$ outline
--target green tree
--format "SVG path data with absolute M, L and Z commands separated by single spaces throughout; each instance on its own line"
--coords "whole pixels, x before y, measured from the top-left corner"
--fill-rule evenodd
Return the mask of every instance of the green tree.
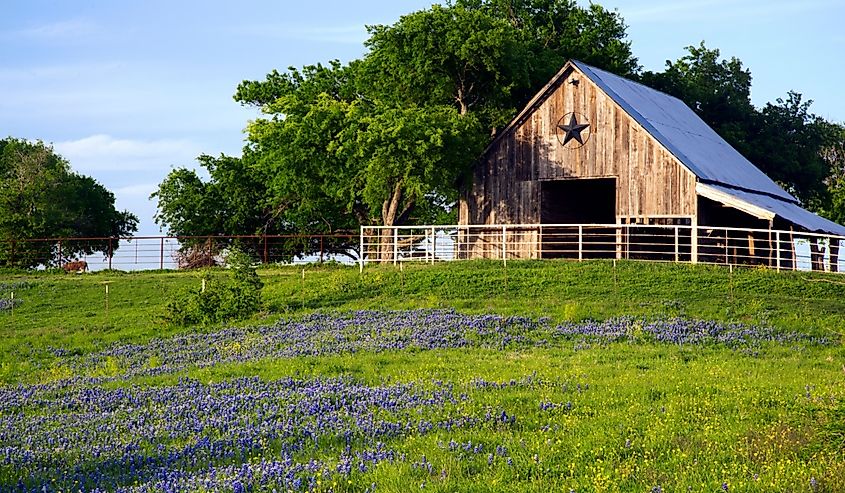
M 625 26 L 620 16 L 597 5 L 583 8 L 568 0 L 458 0 L 453 4 L 420 11 L 404 16 L 392 26 L 372 26 L 367 44 L 370 50 L 361 64 L 380 99 L 396 101 L 400 104 L 410 101 L 420 105 L 454 105 L 462 115 L 474 111 L 486 129 L 504 126 L 522 106 L 570 59 L 575 58 L 624 75 L 630 75 L 639 67 L 625 38 Z
M 748 140 L 757 116 L 757 111 L 751 102 L 750 94 L 752 78 L 750 70 L 744 68 L 742 62 L 733 56 L 730 60 L 720 58 L 720 51 L 716 49 L 708 49 L 703 42 L 698 46 L 687 46 L 688 54 L 673 62 L 667 60 L 665 71 L 659 73 L 645 72 L 640 77 L 645 84 L 681 99 L 721 136 L 742 153 L 748 155 L 751 150 Z
M 820 117 L 809 112 L 812 101 L 803 99 L 801 94 L 790 91 L 786 100 L 778 98 L 775 104 L 769 103 L 760 111 L 755 130 L 749 137 L 751 148 L 749 158 L 773 179 L 781 184 L 812 210 L 821 210 L 828 201 L 826 181 L 831 172 L 831 168 L 822 155 L 823 150 L 834 142 L 835 136 L 834 127 Z
M 34 143 L 19 139 L 7 138 L 0 141 L 0 254 L 0 265 L 30 267 L 60 262 L 57 241 L 25 241 L 46 238 L 116 238 L 129 235 L 137 230 L 137 217 L 129 212 L 116 210 L 114 206 L 115 199 L 113 194 L 92 178 L 72 172 L 68 163 L 48 146 L 40 142 Z M 61 257 L 67 258 L 99 251 L 107 253 L 118 248 L 118 242 L 105 239 L 90 241 L 65 241 L 62 247 Z
M 829 169 L 830 173 L 826 180 L 828 202 L 819 211 L 826 217 L 841 224 L 845 224 L 845 126 L 836 124 L 829 124 L 830 143 L 822 149 L 821 156 Z
M 752 75 L 737 58 L 721 59 L 719 50 L 707 48 L 703 42 L 698 46 L 687 46 L 688 54 L 674 62 L 667 61 L 666 70 L 660 73 L 644 72 L 640 78 L 645 84 L 678 97 L 694 110 L 700 117 L 727 141 L 770 177 L 796 196 L 809 208 L 821 212 L 826 208 L 828 200 L 826 180 L 832 169 L 822 157 L 822 151 L 833 143 L 835 133 L 829 123 L 809 111 L 812 101 L 805 101 L 799 93 L 790 90 L 786 98 L 767 104 L 761 109 L 754 108 L 750 98 Z
M 406 15 L 393 25 L 370 27 L 367 55 L 346 65 L 334 62 L 271 72 L 264 80 L 241 82 L 234 97 L 239 103 L 260 108 L 264 116 L 250 123 L 241 172 L 237 180 L 254 181 L 257 191 L 240 217 L 259 218 L 279 230 L 311 233 L 347 230 L 370 224 L 394 225 L 434 221 L 455 221 L 453 205 L 477 157 L 497 127 L 504 125 L 568 58 L 574 57 L 628 75 L 637 69 L 620 16 L 593 5 L 583 9 L 570 0 L 461 0 Z M 178 169 L 163 183 L 155 195 L 159 200 L 158 222 L 176 233 L 217 230 L 230 235 L 250 221 L 225 222 L 221 215 L 237 187 L 210 171 L 211 180 L 205 184 L 193 173 Z

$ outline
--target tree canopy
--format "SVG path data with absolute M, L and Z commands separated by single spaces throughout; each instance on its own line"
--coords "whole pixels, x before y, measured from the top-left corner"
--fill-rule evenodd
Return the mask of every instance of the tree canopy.
M 57 242 L 28 242 L 23 240 L 51 238 L 108 237 L 114 238 L 128 235 L 137 230 L 137 217 L 129 212 L 116 210 L 114 195 L 91 177 L 74 173 L 67 162 L 47 145 L 13 138 L 0 139 L 0 241 L 0 265 L 30 267 L 54 261 Z M 102 241 L 66 242 L 61 256 L 67 258 L 98 251 L 109 252 L 109 240 Z M 119 242 L 112 242 L 111 251 L 117 248 Z
M 825 121 L 810 112 L 810 102 L 794 91 L 758 110 L 750 101 L 752 74 L 737 58 L 722 59 L 719 51 L 701 45 L 688 47 L 688 53 L 659 72 L 643 72 L 633 54 L 622 16 L 593 3 L 584 8 L 570 0 L 457 0 L 405 15 L 392 25 L 370 26 L 364 57 L 347 63 L 333 62 L 271 72 L 262 80 L 242 81 L 234 96 L 239 103 L 260 109 L 262 116 L 249 124 L 243 157 L 200 158 L 200 164 L 209 170 L 210 181 L 204 183 L 193 171 L 175 169 L 159 187 L 159 223 L 176 235 L 283 233 L 330 233 L 372 224 L 391 225 L 455 221 L 453 205 L 481 151 L 494 136 L 569 59 L 577 59 L 644 83 L 682 99 L 731 144 L 810 207 L 825 214 L 836 215 L 832 200 L 844 180 L 834 175 L 830 149 L 842 140 L 842 127 Z
M 455 222 L 453 206 L 472 166 L 497 127 L 503 126 L 568 58 L 576 57 L 627 75 L 638 69 L 620 16 L 595 5 L 584 9 L 567 0 L 462 0 L 409 14 L 390 26 L 371 26 L 365 57 L 346 64 L 335 62 L 271 72 L 263 81 L 244 81 L 237 89 L 235 100 L 260 109 L 264 116 L 251 123 L 241 165 L 226 159 L 225 167 L 240 169 L 253 177 L 229 180 L 212 171 L 208 184 L 186 169 L 173 170 L 155 194 L 159 201 L 158 221 L 172 233 L 184 235 L 237 234 L 280 231 L 317 233 L 353 229 L 363 224 L 397 225 L 418 222 Z M 250 213 L 218 220 L 231 197 L 240 190 L 239 179 L 254 182 Z
M 688 54 L 673 62 L 667 62 L 665 71 L 659 73 L 645 72 L 640 76 L 643 83 L 681 99 L 726 140 L 769 176 L 795 195 L 809 208 L 825 214 L 830 198 L 827 180 L 833 170 L 823 156 L 823 151 L 836 143 L 842 127 L 826 121 L 810 112 L 812 101 L 805 100 L 801 94 L 793 91 L 760 109 L 755 108 L 751 101 L 751 73 L 737 58 L 721 59 L 719 49 L 708 49 L 703 42 L 698 46 L 687 46 Z

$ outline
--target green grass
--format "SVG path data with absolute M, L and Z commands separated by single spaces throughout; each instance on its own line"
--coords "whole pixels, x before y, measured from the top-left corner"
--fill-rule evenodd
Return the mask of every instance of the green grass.
M 594 261 L 590 262 L 509 262 L 506 269 L 498 262 L 482 261 L 431 265 L 368 267 L 361 275 L 356 268 L 334 266 L 260 269 L 267 309 L 246 324 L 265 323 L 280 317 L 318 310 L 394 309 L 428 307 L 450 307 L 466 312 L 547 316 L 555 320 L 604 319 L 615 316 L 676 316 L 723 321 L 770 325 L 780 328 L 820 334 L 845 334 L 845 279 L 841 276 L 764 270 L 666 264 Z M 27 287 L 15 289 L 15 296 L 23 302 L 13 310 L 0 311 L 0 357 L 5 361 L 22 350 L 36 352 L 53 346 L 83 353 L 117 341 L 139 342 L 196 328 L 169 327 L 162 319 L 164 304 L 179 289 L 199 286 L 201 276 L 195 272 L 146 272 L 126 273 L 112 271 L 81 275 L 37 273 L 0 273 L 0 297 L 9 298 L 8 284 L 24 282 Z M 213 275 L 225 276 L 225 271 L 215 271 Z
M 407 462 L 383 463 L 368 473 L 354 473 L 347 484 L 323 484 L 320 491 L 360 491 L 375 481 L 381 491 L 409 491 L 425 483 L 427 491 L 647 491 L 659 484 L 667 491 L 722 491 L 723 481 L 731 491 L 845 491 L 845 349 L 842 345 L 797 347 L 764 344 L 755 355 L 719 346 L 683 347 L 648 342 L 597 344 L 583 348 L 574 341 L 555 341 L 544 347 L 518 347 L 510 350 L 474 349 L 345 354 L 224 364 L 153 377 L 115 378 L 104 386 L 167 386 L 186 376 L 207 383 L 245 376 L 267 379 L 346 375 L 369 384 L 448 381 L 470 397 L 451 411 L 474 415 L 503 408 L 519 418 L 512 426 L 435 433 L 390 441 L 389 446 L 416 458 L 423 455 L 438 468 L 434 477 L 411 468 Z M 839 338 L 845 331 L 845 278 L 829 275 L 684 265 L 598 262 L 510 262 L 506 269 L 497 262 L 472 262 L 421 266 L 350 268 L 335 266 L 261 269 L 267 311 L 239 324 L 260 324 L 317 310 L 454 308 L 462 312 L 546 316 L 555 321 L 610 318 L 615 316 L 680 317 L 769 325 L 781 329 Z M 48 381 L 73 375 L 50 349 L 86 354 L 116 342 L 140 342 L 183 332 L 212 331 L 220 327 L 172 327 L 161 322 L 162 307 L 172 292 L 200 283 L 197 273 L 171 272 L 130 273 L 109 272 L 81 275 L 34 273 L 0 273 L 0 286 L 23 282 L 14 293 L 23 302 L 12 311 L 0 311 L 0 380 L 8 384 Z M 449 440 L 507 446 L 516 465 L 487 467 L 485 453 L 473 460 L 443 446 Z M 494 392 L 471 386 L 478 378 L 498 382 L 517 381 L 517 385 Z M 540 402 L 573 403 L 572 411 L 539 409 Z M 120 375 L 119 361 L 114 368 L 99 368 L 99 375 Z M 105 282 L 110 284 L 106 312 Z

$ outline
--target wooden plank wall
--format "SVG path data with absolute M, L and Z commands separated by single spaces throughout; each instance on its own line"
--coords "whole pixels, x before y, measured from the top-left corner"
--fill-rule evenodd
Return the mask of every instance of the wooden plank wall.
M 696 212 L 695 176 L 595 84 L 572 66 L 549 97 L 540 102 L 489 148 L 475 169 L 472 189 L 462 199 L 459 210 L 460 224 L 540 224 L 541 182 L 548 180 L 611 177 L 617 177 L 616 217 L 649 216 L 694 216 Z M 583 147 L 572 149 L 561 146 L 556 133 L 559 120 L 572 111 L 586 117 L 591 125 L 589 141 Z M 524 257 L 536 257 L 527 239 L 514 246 L 525 252 Z M 572 79 L 578 79 L 578 84 L 571 84 Z

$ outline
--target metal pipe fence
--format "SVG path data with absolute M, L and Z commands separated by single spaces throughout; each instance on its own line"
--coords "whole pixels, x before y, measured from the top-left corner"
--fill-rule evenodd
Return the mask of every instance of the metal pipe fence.
M 455 261 L 469 259 L 490 259 L 503 261 L 525 259 L 623 259 L 666 262 L 761 266 L 779 270 L 805 270 L 842 272 L 845 267 L 839 253 L 845 237 L 825 234 L 780 230 L 678 225 L 616 224 L 565 224 L 545 225 L 530 224 L 524 225 L 374 226 L 361 227 L 359 269 L 369 264 Z
M 336 260 L 352 263 L 358 260 L 358 234 L 321 234 L 316 235 L 252 235 L 230 236 L 152 236 L 117 238 L 68 238 L 0 240 L 0 265 L 34 268 L 63 267 L 74 261 L 85 261 L 90 270 L 116 269 L 121 270 L 159 270 L 221 265 L 228 249 L 236 247 L 247 252 L 259 262 L 266 264 L 278 263 L 289 264 L 298 264 Z
M 89 269 L 151 270 L 199 267 L 221 264 L 227 250 L 234 247 L 247 251 L 256 261 L 266 264 L 293 264 L 318 263 L 331 260 L 358 264 L 362 271 L 367 264 L 429 263 L 475 259 L 490 259 L 502 261 L 529 259 L 622 259 L 666 262 L 761 266 L 779 270 L 845 271 L 840 253 L 845 237 L 832 235 L 780 230 L 678 225 L 614 224 L 528 224 L 524 225 L 467 225 L 365 226 L 356 234 L 296 235 L 195 236 L 191 237 L 152 236 L 124 238 L 71 238 L 0 240 L 0 265 L 41 268 L 66 266 L 70 261 L 85 260 Z

